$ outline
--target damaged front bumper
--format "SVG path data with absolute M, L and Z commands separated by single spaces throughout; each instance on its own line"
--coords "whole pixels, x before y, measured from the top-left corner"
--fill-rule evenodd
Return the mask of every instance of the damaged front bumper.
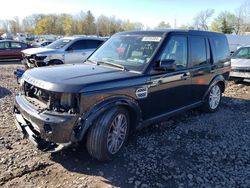
M 78 117 L 77 115 L 55 115 L 49 114 L 45 112 L 40 112 L 34 109 L 31 105 L 27 103 L 23 96 L 19 95 L 15 98 L 14 112 L 15 118 L 15 122 L 17 127 L 26 138 L 27 138 L 41 150 L 51 152 L 55 152 L 60 150 L 70 145 L 75 141 L 73 131 L 75 124 L 77 123 Z

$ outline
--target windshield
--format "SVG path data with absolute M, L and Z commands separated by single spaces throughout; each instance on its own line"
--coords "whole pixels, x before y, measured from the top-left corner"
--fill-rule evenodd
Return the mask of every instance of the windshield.
M 46 48 L 57 49 L 63 48 L 65 45 L 72 41 L 73 40 L 67 39 L 58 39 L 60 40 L 56 40 L 56 41 L 52 43 L 47 46 L 46 47 Z
M 120 65 L 124 67 L 125 69 L 130 70 L 137 71 L 141 72 L 149 62 L 151 58 L 159 44 L 162 38 L 161 36 L 156 36 L 134 35 L 119 35 L 112 37 L 99 48 L 89 59 L 90 61 L 99 62 L 107 62 Z
M 237 51 L 235 53 L 232 57 L 232 58 L 239 59 L 250 59 L 250 48 L 248 48 L 244 47 L 246 48 L 241 48 Z

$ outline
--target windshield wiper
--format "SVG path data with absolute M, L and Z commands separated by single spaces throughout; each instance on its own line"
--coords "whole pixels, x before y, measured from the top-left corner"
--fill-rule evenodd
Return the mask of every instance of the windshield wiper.
M 122 69 L 126 71 L 130 71 L 124 66 L 119 64 L 113 63 L 106 61 L 97 61 L 97 65 L 103 64 L 111 66 Z
M 89 62 L 97 65 L 97 62 L 96 62 L 92 60 L 86 59 L 88 60 L 85 60 Z

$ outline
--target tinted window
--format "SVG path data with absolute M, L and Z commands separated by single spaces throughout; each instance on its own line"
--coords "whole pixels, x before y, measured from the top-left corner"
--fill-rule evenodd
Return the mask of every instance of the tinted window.
M 250 59 L 250 48 L 240 48 L 240 49 L 236 51 L 234 55 L 233 54 L 232 58 L 247 59 Z
M 104 41 L 94 40 L 86 40 L 86 48 L 89 49 L 95 49 L 99 47 L 103 42 Z
M 192 37 L 194 36 L 190 37 L 190 52 L 191 54 L 190 59 L 192 66 L 197 66 L 205 64 L 207 64 L 207 58 L 206 53 L 207 55 L 206 44 L 206 40 L 202 37 Z
M 86 49 L 86 41 L 84 40 L 79 40 L 75 42 L 69 47 L 70 49 L 71 50 L 77 50 Z
M 10 47 L 9 42 L 2 42 L 1 41 L 0 46 L 1 49 L 8 48 Z
M 21 44 L 16 42 L 11 42 L 11 48 L 22 48 Z
M 167 44 L 167 45 L 164 50 L 162 55 L 161 56 L 161 60 L 174 59 L 178 70 L 178 68 L 180 69 L 185 68 L 187 65 L 187 37 L 183 36 L 174 36 L 172 37 L 171 37 Z
M 217 63 L 220 61 L 224 62 L 225 61 L 226 61 L 230 54 L 228 43 L 226 37 L 214 37 L 209 40 L 211 40 L 214 47 L 214 62 Z

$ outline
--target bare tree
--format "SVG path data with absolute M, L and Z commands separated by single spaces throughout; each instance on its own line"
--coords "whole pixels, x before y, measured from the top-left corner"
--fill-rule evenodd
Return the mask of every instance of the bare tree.
M 209 19 L 213 16 L 214 12 L 214 10 L 212 9 L 207 9 L 207 10 L 199 12 L 194 18 L 194 28 L 200 30 L 207 30 L 209 29 L 208 24 Z

